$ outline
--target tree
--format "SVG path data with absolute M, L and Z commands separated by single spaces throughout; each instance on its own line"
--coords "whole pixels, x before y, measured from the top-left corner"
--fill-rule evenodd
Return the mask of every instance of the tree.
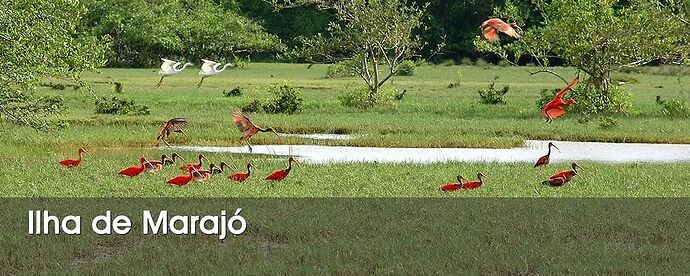
M 659 0 L 633 0 L 622 2 L 615 0 L 532 0 L 532 4 L 539 12 L 541 23 L 528 29 L 519 41 L 511 43 L 497 44 L 476 40 L 477 48 L 514 61 L 526 55 L 531 56 L 539 65 L 548 66 L 551 59 L 557 58 L 589 75 L 583 88 L 579 90 L 578 107 L 581 111 L 594 113 L 601 112 L 625 112 L 630 106 L 627 94 L 611 84 L 610 73 L 621 68 L 639 66 L 653 62 L 664 63 L 687 63 L 690 52 L 688 41 L 690 34 L 690 28 L 683 24 L 679 16 L 685 16 L 684 11 Z M 524 21 L 526 14 L 509 1 L 503 8 L 495 10 L 498 16 Z
M 298 50 L 298 55 L 312 62 L 324 62 L 331 63 L 345 61 L 368 86 L 367 102 L 371 105 L 375 104 L 381 87 L 396 74 L 399 65 L 404 61 L 413 57 L 422 44 L 418 36 L 412 35 L 415 29 L 422 27 L 423 12 L 425 7 L 409 6 L 402 0 L 310 0 L 280 1 L 273 0 L 274 5 L 282 7 L 291 7 L 300 5 L 311 4 L 326 9 L 331 9 L 335 11 L 337 21 L 331 23 L 328 28 L 328 34 L 320 34 L 310 37 L 304 37 L 300 38 L 301 46 Z
M 4 3 L 4 7 L 0 11 L 0 80 L 0 112 L 5 120 L 27 125 L 39 129 L 45 129 L 49 127 L 45 120 L 46 117 L 60 110 L 60 99 L 55 97 L 35 97 L 32 92 L 37 81 L 49 77 L 67 78 L 78 83 L 82 71 L 103 65 L 104 59 L 104 43 L 93 37 L 81 37 L 76 34 L 81 17 L 86 11 L 85 7 L 77 1 L 61 0 L 15 0 Z

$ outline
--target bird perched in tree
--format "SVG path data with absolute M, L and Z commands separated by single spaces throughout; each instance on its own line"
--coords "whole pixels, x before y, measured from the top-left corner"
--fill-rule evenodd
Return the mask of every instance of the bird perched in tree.
M 234 66 L 234 65 L 230 63 L 226 63 L 222 68 L 220 68 L 222 64 L 220 63 L 204 59 L 202 59 L 203 63 L 199 72 L 201 79 L 197 86 L 199 88 L 202 84 L 204 79 L 208 77 L 216 75 L 224 71 L 226 68 Z
M 579 164 L 573 163 L 571 164 L 572 170 L 562 171 L 556 173 L 549 178 L 550 179 L 555 179 L 562 178 L 567 182 L 571 180 L 574 176 L 579 174 L 578 169 L 582 169 L 583 168 L 578 165 Z
M 282 180 L 286 178 L 290 172 L 292 168 L 292 162 L 299 163 L 298 161 L 291 156 L 288 159 L 288 167 L 284 169 L 277 170 L 273 172 L 265 178 L 267 180 L 278 181 Z
M 161 65 L 159 73 L 160 74 L 162 75 L 156 87 L 160 87 L 164 78 L 181 72 L 187 68 L 189 66 L 193 66 L 193 64 L 191 63 L 186 63 L 183 65 L 179 62 L 171 60 L 160 58 L 163 62 Z M 180 65 L 182 65 L 181 69 Z
M 239 172 L 228 176 L 228 178 L 235 181 L 242 182 L 246 180 L 250 177 L 251 173 L 251 168 L 255 168 L 251 163 L 247 163 L 246 167 L 247 171 L 245 172 Z
M 550 162 L 551 147 L 553 147 L 557 149 L 560 153 L 560 149 L 557 147 L 551 142 L 549 142 L 548 145 L 548 150 L 547 154 L 539 158 L 535 164 L 534 167 L 540 167 L 548 165 Z
M 186 118 L 174 118 L 169 120 L 168 120 L 159 132 L 159 134 L 156 139 L 158 141 L 163 141 L 168 147 L 169 145 L 167 139 L 172 133 L 176 132 L 184 134 L 185 136 L 189 136 L 183 131 L 186 129 L 188 122 Z
M 484 38 L 490 41 L 499 41 L 499 31 L 511 37 L 518 39 L 520 36 L 516 31 L 516 29 L 520 29 L 515 22 L 506 23 L 500 19 L 496 18 L 492 18 L 485 21 L 481 24 L 480 28 L 482 32 Z
M 568 91 L 579 82 L 579 75 L 567 86 L 557 93 L 553 99 L 542 107 L 542 114 L 546 119 L 547 122 L 552 122 L 556 118 L 563 116 L 566 112 L 563 108 L 576 103 L 574 99 L 569 99 L 566 103 L 563 99 L 564 95 Z
M 81 146 L 78 150 L 79 159 L 65 159 L 58 162 L 64 167 L 69 167 L 67 168 L 79 166 L 82 160 L 83 154 L 84 153 L 85 153 L 90 156 L 90 154 L 82 147 Z
M 277 135 L 278 135 L 273 128 L 262 128 L 253 123 L 248 116 L 240 112 L 235 112 L 233 116 L 233 120 L 239 130 L 243 135 L 239 140 L 240 142 L 244 141 L 249 148 L 249 152 L 252 152 L 252 148 L 249 142 L 252 136 L 259 132 L 272 132 Z

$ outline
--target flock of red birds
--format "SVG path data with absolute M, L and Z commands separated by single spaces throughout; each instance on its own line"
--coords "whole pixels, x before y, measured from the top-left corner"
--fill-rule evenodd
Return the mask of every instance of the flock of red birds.
M 206 157 L 204 154 L 198 154 L 198 163 L 192 163 L 181 165 L 178 169 L 187 172 L 167 180 L 166 183 L 178 186 L 183 186 L 195 181 L 204 182 L 214 175 L 223 173 L 228 166 L 225 162 L 221 162 L 219 167 L 212 163 L 204 170 L 202 165 Z M 155 173 L 160 171 L 167 166 L 176 164 L 178 158 L 184 160 L 180 155 L 174 153 L 170 156 L 163 154 L 160 160 L 148 160 L 144 157 L 140 157 L 138 161 L 139 165 L 133 165 L 120 170 L 117 175 L 133 178 L 145 172 L 150 173 Z M 292 169 L 292 163 L 300 163 L 291 156 L 288 159 L 288 164 L 287 168 L 273 171 L 272 173 L 265 177 L 265 180 L 274 181 L 280 181 L 285 179 Z M 256 168 L 250 163 L 246 163 L 246 172 L 238 172 L 228 175 L 227 178 L 233 181 L 242 182 L 248 179 L 251 175 L 251 170 Z M 66 159 L 59 162 L 63 167 L 76 167 L 81 164 L 83 153 L 89 153 L 83 148 L 79 148 L 78 153 L 79 159 Z
M 223 173 L 227 164 L 223 162 L 218 166 L 211 164 L 208 169 L 202 169 L 202 163 L 206 157 L 200 153 L 198 157 L 199 162 L 184 165 L 178 168 L 187 173 L 168 179 L 166 183 L 179 186 L 186 185 L 193 181 L 205 181 L 213 175 Z M 176 163 L 177 158 L 184 159 L 176 153 L 172 153 L 172 157 L 162 155 L 160 160 L 148 160 L 143 157 L 139 158 L 139 165 L 130 166 L 120 171 L 117 175 L 132 177 L 137 176 L 144 172 L 158 172 L 166 166 Z M 542 115 L 548 123 L 566 114 L 565 107 L 576 103 L 574 99 L 564 100 L 565 94 L 580 81 L 578 77 L 557 93 L 553 99 L 542 107 Z M 515 39 L 521 38 L 515 29 L 520 29 L 515 22 L 507 23 L 496 17 L 483 22 L 480 27 L 483 37 L 489 41 L 499 41 L 499 33 L 503 33 Z M 276 131 L 271 128 L 262 128 L 252 122 L 248 115 L 236 111 L 232 118 L 238 129 L 243 134 L 238 141 L 246 143 L 251 153 L 252 149 L 249 140 L 259 132 L 271 132 L 277 135 Z M 187 135 L 184 131 L 188 123 L 187 118 L 174 118 L 167 121 L 161 129 L 156 139 L 163 142 L 169 146 L 167 139 L 175 132 Z M 453 191 L 467 189 L 475 189 L 481 187 L 485 177 L 483 173 L 479 172 L 476 181 L 468 181 L 461 175 L 457 175 L 457 182 L 445 184 L 439 189 L 443 191 Z M 577 169 L 582 167 L 572 162 L 572 170 L 561 171 L 556 173 L 541 183 L 543 184 L 558 187 L 566 184 L 578 173 Z M 276 170 L 265 178 L 266 180 L 279 181 L 287 177 L 292 168 L 292 163 L 297 161 L 292 157 L 288 157 L 288 168 Z M 230 180 L 242 182 L 250 177 L 252 168 L 256 168 L 252 164 L 246 163 L 246 172 L 239 172 L 226 176 Z M 79 159 L 64 159 L 59 163 L 65 167 L 75 167 L 80 165 L 84 153 L 89 154 L 83 147 L 78 149 Z M 534 167 L 542 167 L 549 164 L 552 147 L 559 149 L 549 142 L 547 154 L 538 159 Z

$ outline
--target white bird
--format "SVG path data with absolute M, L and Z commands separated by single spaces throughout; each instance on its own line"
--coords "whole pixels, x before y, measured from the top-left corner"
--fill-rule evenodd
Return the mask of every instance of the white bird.
M 201 75 L 201 79 L 197 86 L 199 88 L 202 84 L 203 80 L 207 77 L 213 76 L 218 74 L 224 71 L 226 68 L 234 66 L 233 64 L 229 63 L 226 64 L 221 68 L 220 69 L 221 63 L 216 62 L 204 59 L 201 60 L 204 62 L 201 66 L 201 70 L 199 72 L 200 77 Z
M 164 77 L 176 74 L 182 71 L 187 67 L 189 66 L 193 66 L 193 64 L 191 63 L 186 63 L 180 68 L 181 63 L 176 61 L 160 58 L 163 62 L 161 65 L 161 71 L 159 71 L 159 74 L 162 74 L 161 78 L 156 86 L 156 88 L 160 86 L 164 78 Z

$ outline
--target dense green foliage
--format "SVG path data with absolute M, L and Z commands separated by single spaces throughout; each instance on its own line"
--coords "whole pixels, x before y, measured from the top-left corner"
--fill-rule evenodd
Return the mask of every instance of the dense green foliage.
M 266 33 L 262 26 L 240 15 L 234 10 L 226 8 L 209 0 L 204 0 L 191 2 L 180 0 L 171 1 L 119 0 L 88 1 L 89 12 L 85 18 L 84 32 L 100 36 L 108 36 L 112 38 L 108 59 L 108 66 L 151 66 L 159 64 L 161 57 L 191 61 L 195 63 L 202 58 L 216 60 L 225 60 L 234 59 L 238 55 L 246 56 L 251 53 L 279 52 L 284 46 L 275 35 Z
M 57 0 L 18 0 L 14 1 L 4 1 L 0 14 L 0 113 L 3 119 L 28 125 L 36 128 L 45 129 L 50 126 L 42 119 L 61 110 L 56 103 L 55 98 L 34 97 L 32 93 L 37 82 L 46 77 L 58 77 L 78 82 L 79 76 L 84 70 L 100 66 L 103 62 L 103 42 L 89 36 L 77 36 L 77 29 L 80 23 L 79 19 L 86 11 L 85 7 L 77 1 Z

